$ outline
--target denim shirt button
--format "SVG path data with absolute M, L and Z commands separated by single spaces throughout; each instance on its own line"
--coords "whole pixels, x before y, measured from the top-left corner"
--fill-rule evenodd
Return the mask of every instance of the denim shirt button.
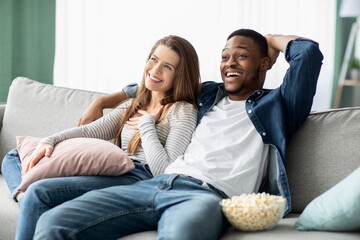
M 252 112 L 252 110 L 248 110 L 248 113 L 251 114 Z
M 253 102 L 249 99 L 248 102 L 249 103 Z
M 266 132 L 262 132 L 262 135 L 265 136 L 266 136 Z
M 202 107 L 203 105 L 203 103 L 199 103 L 199 106 Z

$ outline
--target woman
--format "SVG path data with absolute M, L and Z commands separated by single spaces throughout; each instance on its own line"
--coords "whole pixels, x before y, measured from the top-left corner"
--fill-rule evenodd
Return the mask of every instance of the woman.
M 100 138 L 105 140 L 116 139 L 116 144 L 123 149 L 134 162 L 135 168 L 129 172 L 119 177 L 84 176 L 47 179 L 41 180 L 31 184 L 19 201 L 20 210 L 18 215 L 17 234 L 16 239 L 32 239 L 37 220 L 42 213 L 64 202 L 77 197 L 88 191 L 118 185 L 129 185 L 141 180 L 148 179 L 159 174 L 172 162 L 179 156 L 183 154 L 191 138 L 192 133 L 196 127 L 197 113 L 195 98 L 200 86 L 200 77 L 198 59 L 196 52 L 192 45 L 184 39 L 177 36 L 169 36 L 161 39 L 154 45 L 147 60 L 141 85 L 136 98 L 128 100 L 111 112 L 93 123 L 83 126 L 66 130 L 46 138 L 40 142 L 27 165 L 23 166 L 24 174 L 38 162 L 42 157 L 50 155 L 57 143 L 66 139 L 78 137 Z M 2 168 L 5 178 L 14 198 L 18 199 L 22 195 L 17 192 L 16 184 L 21 182 L 21 165 L 17 151 L 13 150 L 4 158 Z M 39 197 L 51 198 L 51 206 L 44 204 Z

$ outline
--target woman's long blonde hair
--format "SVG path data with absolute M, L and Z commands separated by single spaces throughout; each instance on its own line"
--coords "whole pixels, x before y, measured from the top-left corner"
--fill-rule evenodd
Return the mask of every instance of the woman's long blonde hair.
M 178 54 L 180 61 L 175 73 L 174 84 L 173 88 L 169 90 L 164 94 L 164 98 L 161 100 L 161 104 L 165 106 L 164 110 L 158 122 L 165 118 L 171 105 L 177 101 L 186 101 L 193 104 L 196 108 L 196 98 L 197 94 L 200 90 L 200 77 L 199 62 L 197 54 L 193 46 L 186 40 L 178 36 L 170 35 L 158 40 L 153 47 L 147 59 L 148 61 L 156 49 L 159 45 L 163 45 L 171 49 Z M 120 121 L 120 127 L 116 136 L 115 143 L 121 148 L 121 132 L 128 119 L 136 114 L 139 109 L 146 109 L 150 102 L 151 98 L 151 91 L 145 87 L 145 71 L 136 97 L 130 106 L 125 112 Z M 127 152 L 136 155 L 138 146 L 141 140 L 140 133 L 138 130 L 130 140 L 127 147 Z

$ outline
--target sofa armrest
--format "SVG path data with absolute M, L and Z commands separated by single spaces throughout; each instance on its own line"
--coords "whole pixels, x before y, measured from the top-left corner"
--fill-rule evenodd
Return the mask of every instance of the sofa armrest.
M 0 129 L 1 131 L 2 125 L 3 120 L 6 104 L 6 103 L 0 103 Z

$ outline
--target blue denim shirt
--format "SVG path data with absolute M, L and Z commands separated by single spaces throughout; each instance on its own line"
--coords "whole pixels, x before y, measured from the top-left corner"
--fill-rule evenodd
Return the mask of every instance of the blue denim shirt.
M 271 194 L 284 196 L 287 200 L 287 206 L 285 214 L 289 213 L 291 209 L 291 197 L 285 168 L 286 160 L 286 146 L 290 138 L 306 119 L 310 112 L 313 100 L 316 90 L 317 80 L 321 67 L 323 57 L 316 42 L 305 38 L 297 38 L 287 44 L 284 53 L 286 59 L 290 65 L 280 87 L 272 90 L 266 89 L 258 90 L 248 97 L 246 101 L 246 110 L 249 117 L 258 132 L 261 136 L 264 143 L 270 146 L 267 174 L 260 188 L 259 192 L 267 192 Z M 224 88 L 223 83 L 209 82 L 204 82 L 202 85 L 202 91 L 200 95 L 197 99 L 199 109 L 198 124 L 207 112 L 224 97 L 228 95 Z M 137 87 L 133 85 L 129 85 L 123 89 L 128 97 L 136 96 Z

